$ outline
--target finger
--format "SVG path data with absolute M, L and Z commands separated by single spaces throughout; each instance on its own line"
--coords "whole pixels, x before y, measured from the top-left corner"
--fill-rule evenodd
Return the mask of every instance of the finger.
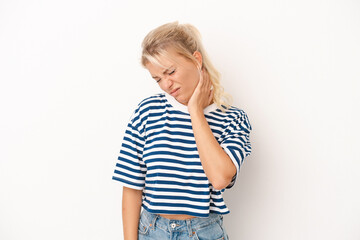
M 204 69 L 202 69 L 202 73 L 204 81 L 206 81 L 206 83 L 209 79 L 207 71 Z
M 210 88 L 210 82 L 208 73 L 204 68 L 202 71 L 204 86 L 204 87 L 206 90 Z
M 204 79 L 202 71 L 199 69 L 199 81 L 198 85 L 201 87 L 203 85 Z
M 214 95 L 214 91 L 212 90 L 210 90 L 209 100 L 208 105 L 210 105 L 213 99 Z
M 208 72 L 206 71 L 205 73 L 207 81 L 205 82 L 207 83 L 206 88 L 210 90 L 214 89 L 213 88 L 212 83 L 209 76 Z

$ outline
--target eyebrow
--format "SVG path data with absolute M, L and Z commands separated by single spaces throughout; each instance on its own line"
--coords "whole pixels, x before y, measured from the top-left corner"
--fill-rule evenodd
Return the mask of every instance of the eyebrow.
M 171 65 L 171 66 L 164 70 L 163 73 L 164 74 L 166 74 L 172 67 L 173 69 L 173 65 Z M 152 78 L 155 78 L 153 79 L 158 78 L 160 78 L 156 76 L 152 76 Z

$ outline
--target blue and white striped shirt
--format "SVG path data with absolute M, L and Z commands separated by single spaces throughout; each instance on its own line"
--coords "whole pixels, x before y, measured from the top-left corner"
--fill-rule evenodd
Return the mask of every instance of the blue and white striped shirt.
M 200 217 L 207 217 L 209 213 L 227 214 L 229 211 L 224 202 L 222 195 L 225 189 L 217 190 L 211 184 L 205 174 L 200 160 L 192 128 L 190 115 L 186 106 L 179 103 L 172 96 L 165 93 L 160 93 L 147 98 L 140 102 L 132 116 L 126 130 L 114 172 L 113 179 L 121 182 L 124 186 L 135 189 L 143 190 L 143 201 L 142 205 L 147 211 L 157 214 L 185 214 Z M 232 107 L 224 113 L 213 104 L 204 109 L 204 114 L 213 133 L 220 145 L 230 157 L 237 169 L 237 173 L 227 188 L 232 187 L 245 157 L 251 153 L 251 147 L 249 136 L 252 129 L 246 113 L 242 110 Z

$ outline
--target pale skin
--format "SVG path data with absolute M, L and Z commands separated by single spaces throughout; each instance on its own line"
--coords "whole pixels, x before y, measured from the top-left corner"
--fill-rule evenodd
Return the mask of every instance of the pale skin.
M 174 96 L 177 101 L 187 106 L 190 116 L 196 143 L 202 166 L 207 177 L 215 189 L 222 189 L 228 186 L 236 172 L 236 167 L 230 158 L 216 140 L 204 115 L 203 110 L 213 102 L 213 93 L 211 89 L 211 82 L 208 76 L 207 71 L 203 69 L 200 71 L 202 64 L 202 57 L 200 52 L 195 51 L 193 55 L 197 60 L 196 64 L 189 60 L 178 54 L 172 49 L 167 50 L 176 61 L 163 58 L 162 64 L 169 67 L 165 68 L 149 63 L 146 66 L 152 76 L 158 83 L 162 90 Z M 137 240 L 138 228 L 141 207 L 142 191 L 123 187 L 123 193 L 122 208 L 124 236 L 126 240 Z M 193 218 L 193 216 L 187 215 L 170 215 L 160 214 L 161 216 L 171 219 L 184 219 Z

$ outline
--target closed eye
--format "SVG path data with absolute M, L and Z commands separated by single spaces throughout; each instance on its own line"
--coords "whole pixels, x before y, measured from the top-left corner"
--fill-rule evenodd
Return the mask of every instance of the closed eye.
M 156 79 L 158 78 L 157 77 L 153 77 L 156 81 L 158 84 L 160 82 L 161 78 Z M 174 70 L 167 74 L 172 75 L 175 73 L 176 69 L 174 69 Z

